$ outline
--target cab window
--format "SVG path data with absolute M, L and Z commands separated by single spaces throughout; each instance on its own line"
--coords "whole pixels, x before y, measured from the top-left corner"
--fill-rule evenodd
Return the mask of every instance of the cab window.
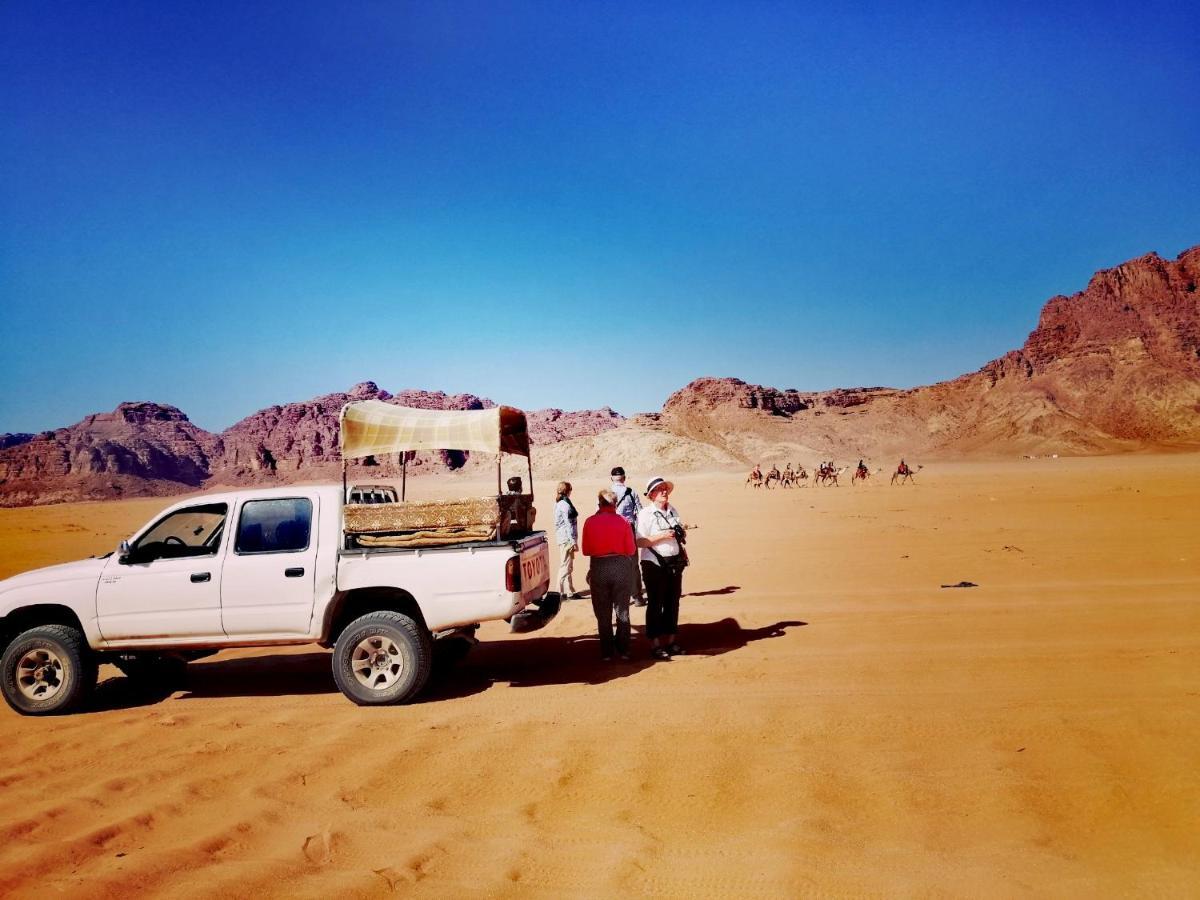
M 167 515 L 141 536 L 131 550 L 132 562 L 150 562 L 157 559 L 167 559 L 211 556 L 217 553 L 227 513 L 227 505 L 223 503 L 200 505 L 177 510 Z
M 235 551 L 240 554 L 294 552 L 305 550 L 309 546 L 312 512 L 312 503 L 307 497 L 248 501 L 242 506 L 235 547 Z

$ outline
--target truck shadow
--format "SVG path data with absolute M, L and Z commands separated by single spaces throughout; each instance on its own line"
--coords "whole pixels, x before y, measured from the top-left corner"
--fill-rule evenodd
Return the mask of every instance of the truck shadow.
M 136 681 L 126 677 L 116 677 L 103 681 L 98 687 L 87 711 L 102 711 L 154 705 L 179 692 L 181 700 L 196 697 L 238 697 L 311 695 L 337 692 L 330 669 L 330 654 L 324 650 L 297 654 L 266 654 L 222 660 L 198 661 L 189 664 L 182 682 L 175 684 L 154 685 Z
M 599 643 L 596 635 L 519 637 L 482 642 L 463 660 L 452 665 L 448 660 L 437 660 L 430 683 L 415 704 L 438 702 L 482 693 L 498 683 L 519 687 L 574 684 L 601 684 L 634 675 L 654 665 L 688 665 L 687 657 L 712 657 L 739 649 L 754 641 L 784 636 L 789 628 L 804 626 L 808 623 L 793 619 L 754 629 L 744 628 L 732 617 L 712 622 L 680 624 L 678 638 L 689 656 L 669 663 L 648 659 L 648 644 L 635 627 L 633 661 L 606 663 L 599 659 Z M 322 651 L 299 653 L 266 653 L 232 659 L 191 662 L 183 683 L 179 685 L 145 685 L 120 676 L 100 683 L 88 712 L 99 712 L 154 705 L 178 693 L 180 699 L 234 697 L 273 697 L 326 694 L 337 692 L 330 670 L 330 653 Z

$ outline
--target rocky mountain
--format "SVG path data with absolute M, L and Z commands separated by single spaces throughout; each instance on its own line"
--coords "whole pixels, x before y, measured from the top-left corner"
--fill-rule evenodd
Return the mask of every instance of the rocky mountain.
M 340 410 L 348 402 L 373 399 L 419 408 L 468 410 L 492 407 L 493 402 L 468 394 L 451 395 L 410 389 L 394 395 L 367 381 L 356 385 L 348 391 L 324 395 L 307 401 L 267 407 L 236 423 L 220 434 L 221 450 L 212 468 L 213 478 L 220 483 L 252 483 L 268 476 L 289 480 L 312 477 L 322 473 L 340 473 L 340 456 L 338 448 L 338 426 Z M 422 454 L 413 462 L 416 471 L 439 462 L 447 468 L 459 468 L 467 456 L 450 451 L 437 455 Z
M 11 505 L 79 499 L 103 499 L 118 496 L 156 495 L 176 493 L 201 486 L 209 475 L 211 461 L 220 451 L 220 438 L 193 425 L 176 407 L 146 402 L 123 403 L 112 412 L 91 415 L 72 426 L 44 433 L 0 451 L 0 504 Z
M 1153 253 L 1096 274 L 1081 293 L 1051 298 L 1023 346 L 955 380 L 907 390 L 874 387 L 811 392 L 770 388 L 731 379 L 700 378 L 669 397 L 664 407 L 662 420 L 671 431 L 717 446 L 742 461 L 761 460 L 764 451 L 783 459 L 794 449 L 820 456 L 1009 455 L 1020 453 L 1097 453 L 1200 445 L 1200 247 L 1196 246 L 1170 262 Z
M 0 506 L 146 495 L 166 495 L 212 486 L 340 478 L 338 423 L 341 406 L 350 401 L 373 399 L 419 408 L 468 410 L 493 407 L 493 401 L 473 395 L 411 390 L 391 394 L 371 382 L 363 382 L 346 391 L 262 409 L 216 435 L 198 428 L 177 408 L 150 403 L 122 403 L 114 412 L 93 415 L 72 426 L 35 436 L 6 435 L 7 445 L 0 448 Z M 609 408 L 582 411 L 538 410 L 527 413 L 532 442 L 543 445 L 597 433 L 619 426 L 622 418 Z M 477 468 L 481 463 L 462 451 L 417 454 L 408 462 L 410 473 Z M 370 469 L 373 477 L 388 478 L 399 473 L 398 459 L 369 459 L 352 463 L 356 469 Z

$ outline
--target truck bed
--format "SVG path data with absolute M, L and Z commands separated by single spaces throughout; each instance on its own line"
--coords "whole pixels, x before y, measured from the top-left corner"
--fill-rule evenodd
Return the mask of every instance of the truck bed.
M 451 500 L 348 504 L 344 508 L 344 528 L 347 546 L 354 548 L 411 548 L 458 545 L 501 540 L 530 533 L 535 512 L 531 495 L 504 494 Z

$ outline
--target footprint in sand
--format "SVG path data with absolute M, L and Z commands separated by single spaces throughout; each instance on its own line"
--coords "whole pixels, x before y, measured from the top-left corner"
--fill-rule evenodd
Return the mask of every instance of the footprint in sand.
M 326 828 L 316 834 L 311 835 L 306 838 L 302 847 L 303 854 L 309 862 L 315 865 L 324 865 L 329 863 L 332 859 L 337 838 L 336 834 Z
M 403 875 L 393 868 L 389 867 L 371 870 L 375 874 L 384 880 L 388 886 L 389 890 L 394 892 L 398 883 L 403 880 L 405 880 Z

